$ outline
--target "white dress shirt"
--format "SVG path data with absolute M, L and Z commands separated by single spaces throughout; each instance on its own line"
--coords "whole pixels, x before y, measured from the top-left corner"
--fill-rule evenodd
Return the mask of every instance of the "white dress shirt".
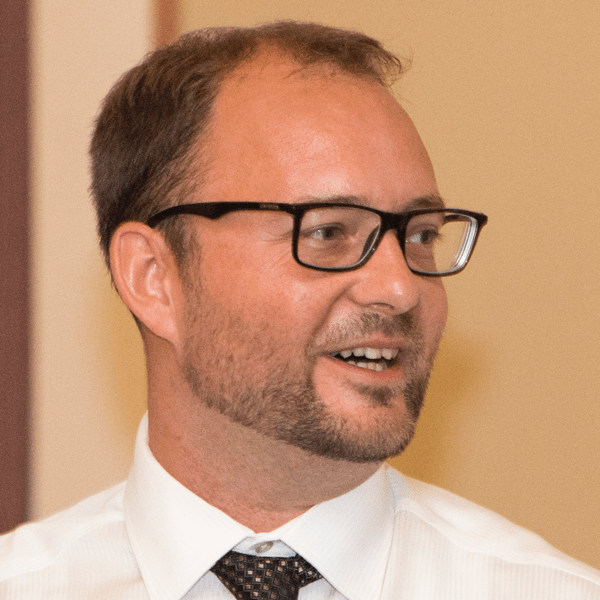
M 127 482 L 96 495 L 40 523 L 28 524 L 0 538 L 0 600 L 232 600 L 232 596 L 209 568 L 228 550 L 265 556 L 290 556 L 298 553 L 318 569 L 324 578 L 301 589 L 299 600 L 600 600 L 600 573 L 556 551 L 537 536 L 480 507 L 436 487 L 406 478 L 386 465 L 362 485 L 348 493 L 318 505 L 273 532 L 257 534 L 198 497 L 171 477 L 152 456 L 147 443 L 147 421 L 144 417 L 137 439 L 133 468 Z

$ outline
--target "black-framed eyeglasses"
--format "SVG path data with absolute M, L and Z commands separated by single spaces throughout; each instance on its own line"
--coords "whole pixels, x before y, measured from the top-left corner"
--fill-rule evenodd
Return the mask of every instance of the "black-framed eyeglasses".
M 154 215 L 147 222 L 147 226 L 154 227 L 168 217 L 184 214 L 192 214 L 215 220 L 235 211 L 272 211 L 288 213 L 293 216 L 292 243 L 292 253 L 295 260 L 302 266 L 316 270 L 338 272 L 356 269 L 364 265 L 375 252 L 382 238 L 388 230 L 394 230 L 409 268 L 415 274 L 435 277 L 455 274 L 464 269 L 473 251 L 480 231 L 487 221 L 487 215 L 462 209 L 431 208 L 415 209 L 400 213 L 390 213 L 359 205 L 335 203 L 304 203 L 300 204 L 243 202 L 214 202 L 172 206 Z

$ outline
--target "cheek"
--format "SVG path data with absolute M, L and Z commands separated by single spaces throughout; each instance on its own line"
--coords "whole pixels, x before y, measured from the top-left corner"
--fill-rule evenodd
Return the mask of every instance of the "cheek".
M 272 253 L 268 260 L 260 256 L 252 256 L 248 253 L 218 273 L 206 272 L 202 279 L 203 288 L 224 316 L 228 315 L 246 329 L 243 337 L 250 338 L 259 333 L 270 344 L 279 346 L 282 350 L 296 354 L 300 348 L 304 348 L 326 317 L 326 302 L 316 297 L 311 272 L 296 264 L 289 251 L 278 253 Z
M 290 245 L 279 243 L 261 243 L 247 246 L 245 252 L 237 260 L 229 262 L 226 285 L 229 296 L 229 305 L 243 311 L 248 315 L 252 315 L 254 321 L 263 321 L 281 324 L 281 336 L 286 338 L 286 332 L 300 326 L 309 334 L 315 323 L 324 318 L 320 313 L 327 310 L 327 299 L 323 298 L 322 273 L 300 266 L 293 258 Z
M 320 298 L 307 286 L 291 278 L 285 278 L 280 275 L 272 278 L 264 279 L 257 283 L 251 306 L 244 307 L 249 320 L 256 324 L 263 323 L 264 329 L 270 331 L 272 337 L 278 340 L 282 345 L 288 343 L 296 348 L 303 347 L 310 341 L 326 319 L 327 311 L 327 301 Z

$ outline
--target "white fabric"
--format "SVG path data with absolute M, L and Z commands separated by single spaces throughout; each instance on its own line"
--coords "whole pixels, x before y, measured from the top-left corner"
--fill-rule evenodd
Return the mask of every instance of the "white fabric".
M 128 481 L 90 498 L 72 508 L 40 523 L 28 524 L 0 538 L 0 600 L 148 600 L 233 600 L 231 595 L 209 568 L 229 549 L 268 556 L 303 555 L 325 578 L 300 589 L 300 600 L 600 600 L 600 573 L 559 553 L 535 535 L 482 508 L 438 488 L 403 477 L 387 465 L 354 491 L 319 505 L 271 533 L 255 534 L 183 487 L 156 462 L 147 446 L 147 424 L 144 418 L 137 438 L 135 461 Z

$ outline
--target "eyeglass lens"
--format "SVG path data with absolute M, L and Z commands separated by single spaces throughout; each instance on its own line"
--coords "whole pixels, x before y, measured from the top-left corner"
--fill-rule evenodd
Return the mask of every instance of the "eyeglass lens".
M 304 214 L 300 226 L 297 249 L 298 259 L 303 263 L 314 267 L 335 269 L 352 267 L 361 261 L 369 252 L 378 239 L 382 224 L 381 217 L 376 213 L 356 207 L 329 207 L 311 209 Z M 471 217 L 447 211 L 412 215 L 406 226 L 404 246 L 405 259 L 412 270 L 427 274 L 451 273 L 461 269 L 468 259 L 477 232 L 477 221 Z

